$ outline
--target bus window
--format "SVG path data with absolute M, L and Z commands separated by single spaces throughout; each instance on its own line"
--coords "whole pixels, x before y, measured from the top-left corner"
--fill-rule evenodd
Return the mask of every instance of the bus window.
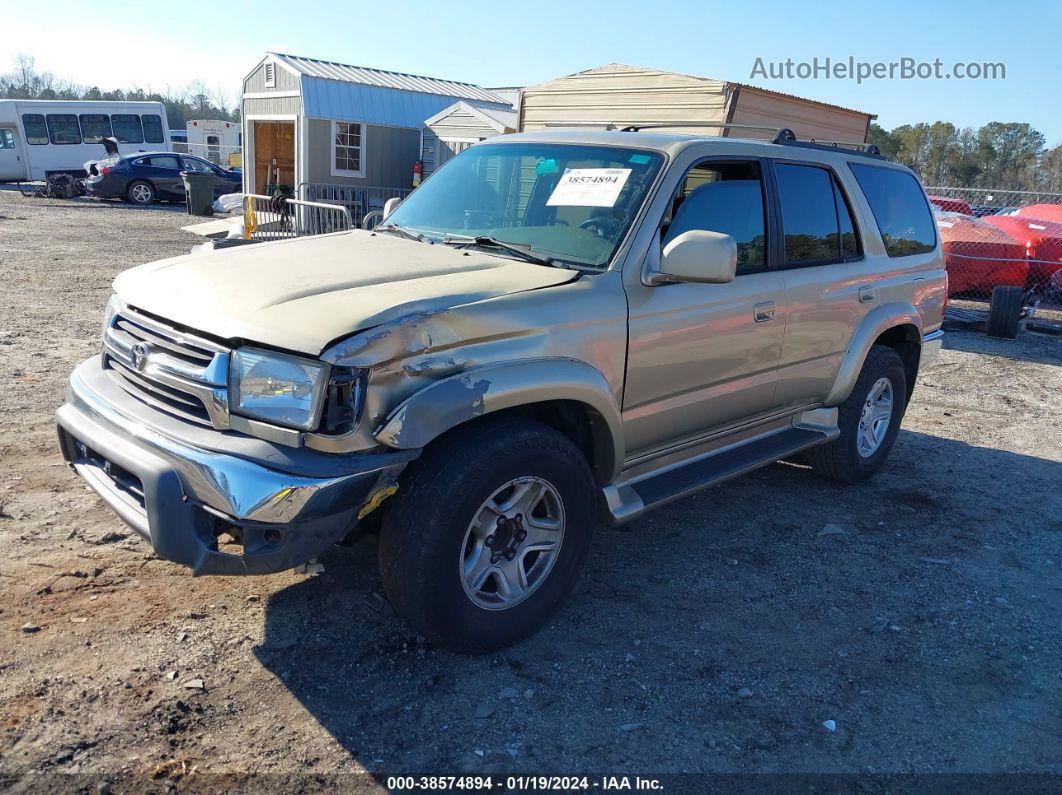
M 141 121 L 139 116 L 135 114 L 111 114 L 111 120 L 113 128 L 114 136 L 120 143 L 129 143 L 138 144 L 144 142 L 143 130 L 141 125 Z
M 160 115 L 154 114 L 144 114 L 142 117 L 144 141 L 148 143 L 163 143 L 165 139 L 164 137 L 162 124 Z
M 41 114 L 23 114 L 22 118 L 26 137 L 27 143 L 34 145 L 44 145 L 49 144 L 48 133 L 45 123 L 45 117 Z
M 99 143 L 103 138 L 112 136 L 112 131 L 109 117 L 105 114 L 83 114 L 79 116 L 84 143 Z
M 47 126 L 51 143 L 57 145 L 80 144 L 82 140 L 76 114 L 47 114 Z

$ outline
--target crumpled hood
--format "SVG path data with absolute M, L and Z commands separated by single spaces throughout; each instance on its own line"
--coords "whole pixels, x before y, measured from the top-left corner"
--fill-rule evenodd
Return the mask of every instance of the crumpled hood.
M 193 254 L 146 264 L 121 273 L 113 285 L 121 301 L 195 330 L 230 339 L 241 339 L 316 355 L 334 340 L 415 312 L 435 312 L 497 296 L 561 284 L 575 279 L 576 272 L 438 245 L 431 245 L 358 230 L 350 232 L 263 244 L 249 244 L 205 254 Z

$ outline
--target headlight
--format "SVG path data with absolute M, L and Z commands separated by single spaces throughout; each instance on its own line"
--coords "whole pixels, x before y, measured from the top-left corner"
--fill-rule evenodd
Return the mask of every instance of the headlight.
M 306 431 L 313 430 L 317 423 L 327 383 L 327 365 L 313 360 L 252 348 L 240 348 L 231 355 L 229 379 L 230 408 L 235 413 Z
M 119 304 L 117 296 L 112 294 L 106 306 L 103 319 L 102 333 L 105 335 L 119 309 Z

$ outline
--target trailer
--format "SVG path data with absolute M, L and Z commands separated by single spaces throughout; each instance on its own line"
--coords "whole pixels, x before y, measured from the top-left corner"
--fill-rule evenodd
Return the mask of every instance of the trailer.
M 240 123 L 221 120 L 188 120 L 186 131 L 186 144 L 188 153 L 197 155 L 223 167 L 234 166 L 233 157 L 239 154 L 242 148 L 242 132 Z
M 165 108 L 161 102 L 130 101 L 0 100 L 0 182 L 39 181 L 56 174 L 69 174 L 80 177 L 85 175 L 84 163 L 98 159 L 104 154 L 101 142 L 104 138 L 115 138 L 121 155 L 145 151 L 170 151 L 171 145 Z

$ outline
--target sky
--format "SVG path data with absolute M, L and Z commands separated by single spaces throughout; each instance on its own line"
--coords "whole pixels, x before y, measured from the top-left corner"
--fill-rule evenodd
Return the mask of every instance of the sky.
M 1048 145 L 1062 144 L 1062 103 L 1057 92 L 1062 70 L 1057 41 L 1062 25 L 1062 1 L 1028 0 L 1015 4 L 989 0 L 929 4 L 907 0 L 861 5 L 827 0 L 812 4 L 775 1 L 648 0 L 547 0 L 440 3 L 436 0 L 392 0 L 386 3 L 274 0 L 187 0 L 167 5 L 115 0 L 99 3 L 52 0 L 47 4 L 7 3 L 0 33 L 0 72 L 9 70 L 17 52 L 34 55 L 39 69 L 102 89 L 135 86 L 158 90 L 182 87 L 199 78 L 237 98 L 242 80 L 267 50 L 493 86 L 529 85 L 615 61 L 751 84 L 874 113 L 887 130 L 904 123 L 941 120 L 976 127 L 990 121 L 1025 121 L 1045 133 Z M 766 72 L 776 62 L 848 61 L 862 62 L 942 62 L 942 73 L 951 72 L 955 63 L 1004 63 L 1006 79 L 849 80 L 836 78 L 774 79 L 752 76 L 759 58 Z

